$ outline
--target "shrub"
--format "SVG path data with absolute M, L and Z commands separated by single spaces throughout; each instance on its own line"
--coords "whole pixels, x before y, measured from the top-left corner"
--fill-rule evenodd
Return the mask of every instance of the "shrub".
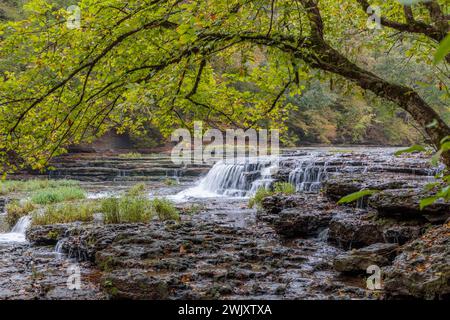
M 274 192 L 283 194 L 288 195 L 294 194 L 296 192 L 296 188 L 293 184 L 284 182 L 278 182 L 274 184 Z
M 135 185 L 128 190 L 126 194 L 129 196 L 135 196 L 135 197 L 139 196 L 143 196 L 145 192 L 145 185 L 144 183 L 140 183 Z
M 132 196 L 126 195 L 119 198 L 108 198 L 102 200 L 101 209 L 105 223 L 113 224 L 122 223 L 147 222 L 153 217 L 153 211 L 151 201 L 141 196 Z
M 84 199 L 86 196 L 85 191 L 79 187 L 71 186 L 63 186 L 65 187 L 53 188 L 47 188 L 36 192 L 32 195 L 31 199 L 33 203 L 40 204 L 50 204 L 59 202 L 75 200 L 80 199 Z
M 5 220 L 9 227 L 12 228 L 17 222 L 20 218 L 27 215 L 31 212 L 37 208 L 29 201 L 28 201 L 21 203 L 18 201 L 13 201 L 9 203 L 8 203 L 6 207 L 6 215 Z
M 260 206 L 261 208 L 262 200 L 265 198 L 273 194 L 273 191 L 267 190 L 267 189 L 263 187 L 259 187 L 254 196 L 249 199 L 249 207 L 252 208 L 255 206 L 259 208 Z
M 85 201 L 81 202 L 70 202 L 53 204 L 46 207 L 41 211 L 39 210 L 35 211 L 32 216 L 32 225 L 47 225 L 61 223 L 68 223 L 77 221 L 84 222 L 88 222 L 93 220 L 95 212 L 98 212 L 99 208 L 96 201 Z
M 174 220 L 179 221 L 180 219 L 179 213 L 178 211 L 169 200 L 165 199 L 154 198 L 156 199 L 152 200 L 152 205 L 153 209 L 158 216 L 160 220 L 164 221 L 167 220 Z

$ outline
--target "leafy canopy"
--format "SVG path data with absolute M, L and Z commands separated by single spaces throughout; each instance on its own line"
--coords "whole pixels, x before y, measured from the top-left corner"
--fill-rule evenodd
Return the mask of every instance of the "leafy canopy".
M 286 98 L 302 93 L 302 82 L 310 78 L 310 71 L 299 56 L 288 52 L 286 44 L 312 56 L 311 45 L 315 26 L 310 23 L 311 13 L 305 4 L 309 1 L 267 0 L 212 0 L 192 1 L 130 0 L 125 3 L 120 0 L 81 0 L 78 4 L 81 10 L 81 29 L 69 29 L 66 22 L 70 15 L 64 7 L 52 1 L 42 0 L 31 0 L 24 7 L 25 20 L 4 23 L 0 25 L 0 69 L 2 73 L 0 80 L 0 156 L 4 172 L 27 164 L 41 170 L 53 156 L 63 153 L 68 144 L 92 140 L 114 126 L 119 132 L 143 130 L 145 124 L 150 122 L 168 136 L 175 127 L 183 126 L 190 128 L 194 120 L 205 120 L 210 126 L 222 129 L 229 126 L 246 128 L 261 126 L 285 130 L 288 111 L 292 106 Z M 320 0 L 319 5 L 323 21 L 326 40 L 336 48 L 347 51 L 350 59 L 358 60 L 358 51 L 390 46 L 397 39 L 386 36 L 392 34 L 392 29 L 373 30 L 367 29 L 367 15 L 364 9 L 364 1 L 352 1 Z M 432 38 L 419 34 L 414 34 L 421 42 L 408 43 L 406 55 L 416 55 L 431 65 L 433 58 L 428 52 L 438 44 Z M 375 1 L 387 19 L 404 21 L 403 5 L 397 1 Z M 414 7 L 415 18 L 428 19 L 425 8 Z M 367 37 L 367 41 L 352 41 L 355 36 Z

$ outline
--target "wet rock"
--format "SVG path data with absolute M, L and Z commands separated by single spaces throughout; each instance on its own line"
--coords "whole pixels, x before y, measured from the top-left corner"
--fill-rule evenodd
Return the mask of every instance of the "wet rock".
M 384 289 L 391 298 L 400 298 L 409 297 L 429 299 L 446 299 L 450 298 L 450 223 L 441 226 L 432 228 L 420 238 L 402 247 L 402 253 L 395 258 L 392 265 L 383 269 L 384 279 Z
M 59 300 L 91 300 L 106 299 L 106 295 L 102 291 L 96 279 L 96 274 L 92 267 L 84 263 L 77 263 L 58 256 L 53 252 L 53 248 L 45 247 L 32 247 L 27 244 L 0 243 L 0 300 L 6 299 L 13 300 L 40 300 L 44 299 Z M 73 268 L 77 268 L 80 272 L 81 280 L 80 287 L 75 289 L 68 287 L 68 274 L 73 274 Z
M 395 225 L 388 227 L 383 230 L 383 236 L 386 242 L 390 243 L 394 243 L 402 245 L 412 240 L 419 238 L 422 234 L 427 226 L 422 224 L 423 225 Z
M 378 243 L 359 249 L 349 251 L 336 256 L 333 264 L 335 269 L 340 272 L 365 272 L 370 265 L 384 266 L 390 264 L 397 252 L 398 245 L 385 243 Z
M 352 209 L 348 208 L 341 212 L 338 212 L 332 219 L 329 224 L 328 241 L 346 250 L 356 248 L 361 248 L 375 243 L 384 242 L 383 232 L 381 227 L 374 219 L 376 212 L 368 212 L 364 210 Z
M 276 195 L 265 198 L 262 203 L 262 209 L 258 211 L 257 215 L 258 219 L 266 222 L 275 229 L 277 233 L 285 237 L 301 237 L 317 235 L 322 230 L 326 228 L 332 217 L 332 211 L 336 206 L 325 198 L 318 194 L 296 194 L 294 195 Z
M 422 191 L 424 189 L 417 188 L 415 189 L 402 189 L 386 190 L 372 195 L 369 200 L 369 205 L 377 210 L 380 215 L 393 217 L 404 220 L 406 219 L 423 218 L 433 223 L 444 223 L 450 216 L 450 203 L 442 201 L 439 202 L 426 207 L 421 211 L 419 205 L 421 199 L 425 198 L 431 194 Z
M 169 278 L 166 282 L 160 278 L 156 278 L 150 275 L 142 269 L 119 269 L 111 272 L 102 278 L 103 287 L 104 287 L 113 299 L 153 300 L 158 300 L 167 299 L 169 296 L 169 284 L 168 286 Z
M 27 239 L 34 245 L 41 246 L 56 245 L 57 242 L 62 239 L 68 230 L 69 226 L 64 224 L 54 224 L 56 225 L 34 226 L 30 227 L 27 231 L 26 234 Z
M 363 189 L 380 190 L 411 188 L 416 188 L 425 184 L 427 180 L 420 179 L 415 175 L 394 175 L 387 173 L 381 173 L 373 174 L 375 173 L 354 174 L 342 173 L 340 174 L 335 174 L 327 179 L 324 183 L 323 188 L 325 194 L 331 199 L 336 201 L 345 196 L 352 193 L 357 192 Z
M 285 209 L 282 211 L 273 219 L 272 224 L 276 232 L 281 235 L 287 237 L 299 237 L 315 235 L 328 226 L 329 223 L 332 217 L 330 213 L 317 210 L 315 211 L 304 211 L 300 208 L 293 208 L 289 209 Z

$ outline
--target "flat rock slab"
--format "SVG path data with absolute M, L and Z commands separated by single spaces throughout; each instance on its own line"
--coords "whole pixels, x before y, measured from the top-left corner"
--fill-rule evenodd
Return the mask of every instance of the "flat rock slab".
M 402 189 L 386 190 L 372 195 L 369 199 L 369 205 L 377 210 L 380 215 L 385 216 L 393 217 L 404 220 L 418 218 L 423 218 L 432 223 L 444 223 L 450 216 L 450 202 L 441 201 L 426 207 L 421 210 L 419 206 L 420 200 L 432 195 L 428 192 L 424 192 L 420 187 L 415 189 Z
M 372 265 L 383 266 L 390 264 L 397 253 L 398 244 L 381 243 L 377 243 L 363 248 L 350 251 L 337 255 L 333 264 L 335 269 L 340 272 L 366 272 L 367 268 Z

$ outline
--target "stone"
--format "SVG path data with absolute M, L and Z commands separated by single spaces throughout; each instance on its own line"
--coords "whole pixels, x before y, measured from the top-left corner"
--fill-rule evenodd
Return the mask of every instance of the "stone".
M 360 272 L 364 273 L 370 265 L 384 266 L 390 264 L 397 253 L 398 244 L 381 243 L 377 243 L 372 245 L 358 249 L 356 249 L 340 254 L 334 258 L 333 265 L 336 271 L 343 272 Z
M 400 189 L 386 190 L 372 195 L 369 199 L 369 206 L 375 208 L 381 216 L 395 217 L 395 218 L 403 220 L 419 218 L 423 218 L 428 221 L 434 223 L 444 223 L 450 216 L 450 202 L 441 201 L 426 207 L 421 210 L 419 206 L 420 200 L 431 195 L 430 193 L 425 192 L 420 188 L 416 188 L 414 189 Z
M 26 234 L 26 238 L 33 244 L 39 246 L 43 246 L 56 245 L 57 242 L 63 238 L 66 233 L 68 229 L 68 225 L 62 224 L 56 224 L 54 225 L 32 226 L 27 230 Z
M 396 298 L 442 299 L 450 299 L 450 222 L 444 225 L 432 228 L 421 237 L 403 246 L 402 251 L 394 260 L 391 266 L 382 269 L 384 276 L 384 289 L 390 298 Z
M 300 208 L 292 208 L 290 209 L 285 209 L 282 211 L 273 219 L 272 224 L 276 232 L 281 235 L 287 237 L 299 237 L 317 235 L 319 232 L 327 227 L 332 217 L 328 212 L 323 212 L 318 210 L 312 211 L 305 211 Z
M 347 208 L 342 211 L 335 214 L 331 220 L 329 225 L 328 242 L 337 245 L 337 246 L 346 250 L 356 248 L 361 248 L 375 243 L 384 242 L 382 227 L 374 219 L 376 212 L 368 212 L 363 210 Z

